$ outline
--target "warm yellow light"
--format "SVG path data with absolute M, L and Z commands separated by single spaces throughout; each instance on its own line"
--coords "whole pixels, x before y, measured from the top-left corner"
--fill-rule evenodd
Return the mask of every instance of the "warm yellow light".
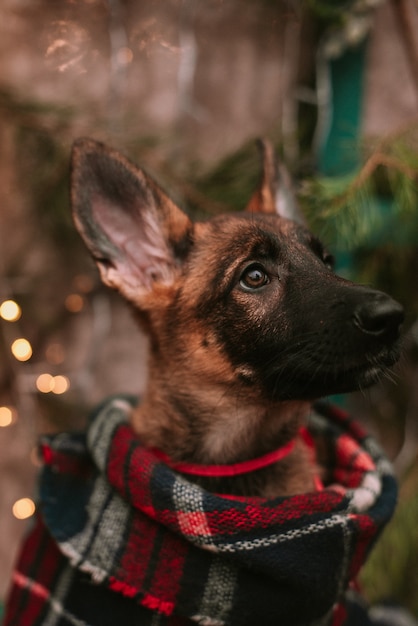
M 29 498 L 24 498 L 17 500 L 14 504 L 12 508 L 13 515 L 18 519 L 22 520 L 31 517 L 34 513 L 36 508 L 34 502 Z
M 0 427 L 6 427 L 10 426 L 13 422 L 15 418 L 15 415 L 13 411 L 10 407 L 5 406 L 1 406 L 0 409 Z
M 36 381 L 36 386 L 38 390 L 42 393 L 48 393 L 52 391 L 53 391 L 54 385 L 54 377 L 50 374 L 46 373 L 42 373 L 44 374 L 39 375 Z
M 70 385 L 69 379 L 65 376 L 60 375 L 54 376 L 48 373 L 44 373 L 39 375 L 36 381 L 36 386 L 38 390 L 42 393 L 49 393 L 51 392 L 58 395 L 65 393 L 69 389 Z
M 73 313 L 77 313 L 80 312 L 83 308 L 84 304 L 84 300 L 82 296 L 78 294 L 69 294 L 65 300 L 65 306 L 67 310 Z
M 19 305 L 15 301 L 11 300 L 5 300 L 0 306 L 0 315 L 4 320 L 9 321 L 17 321 L 21 316 L 21 309 Z
M 53 382 L 53 387 L 52 392 L 59 395 L 64 393 L 68 390 L 70 386 L 70 382 L 68 378 L 64 376 L 60 375 L 58 375 L 54 377 Z
M 26 361 L 30 359 L 32 355 L 32 349 L 31 345 L 29 341 L 23 338 L 18 338 L 12 343 L 11 350 L 13 355 L 17 360 L 22 361 Z

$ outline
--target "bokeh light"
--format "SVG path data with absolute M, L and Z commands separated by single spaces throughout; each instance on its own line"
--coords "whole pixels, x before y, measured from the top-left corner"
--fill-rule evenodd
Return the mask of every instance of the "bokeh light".
M 29 360 L 32 355 L 32 347 L 30 343 L 27 339 L 23 338 L 18 338 L 12 343 L 11 350 L 14 357 L 18 360 L 23 362 Z
M 69 294 L 65 300 L 65 308 L 72 313 L 78 313 L 83 309 L 84 305 L 84 298 L 79 294 Z
M 16 415 L 15 411 L 11 408 L 7 406 L 0 406 L 0 427 L 7 427 L 11 425 L 16 419 Z
M 53 376 L 48 373 L 40 374 L 36 380 L 36 386 L 38 390 L 42 393 L 52 393 L 60 395 L 66 392 L 70 387 L 70 383 L 69 379 L 65 376 L 61 375 Z
M 64 393 L 68 390 L 70 386 L 70 382 L 68 378 L 66 376 L 58 375 L 56 376 L 55 376 L 53 380 L 54 384 L 52 391 L 54 394 L 58 394 L 59 395 Z
M 47 393 L 52 392 L 54 385 L 54 378 L 51 374 L 47 373 L 42 373 L 44 374 L 40 374 L 36 380 L 36 386 L 38 390 L 42 393 Z
M 14 503 L 12 509 L 13 515 L 18 519 L 23 520 L 28 518 L 32 516 L 36 509 L 35 504 L 32 499 L 28 498 L 21 498 Z
M 7 321 L 13 322 L 18 320 L 21 316 L 21 309 L 19 305 L 15 301 L 11 300 L 5 300 L 0 306 L 0 317 Z

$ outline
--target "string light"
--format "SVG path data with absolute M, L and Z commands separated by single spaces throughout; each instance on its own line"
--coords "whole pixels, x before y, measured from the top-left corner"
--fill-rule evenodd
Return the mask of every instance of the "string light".
M 32 516 L 36 509 L 35 504 L 32 499 L 28 498 L 21 498 L 14 503 L 12 509 L 13 515 L 18 519 L 23 520 L 28 518 Z
M 78 313 L 85 307 L 87 295 L 94 289 L 94 281 L 88 275 L 79 275 L 74 278 L 73 285 L 74 292 L 67 296 L 64 303 L 67 310 L 74 313 Z M 36 379 L 36 387 L 39 392 L 44 393 L 63 394 L 70 389 L 70 381 L 68 377 L 61 375 L 54 375 L 47 373 L 42 373 Z M 10 349 L 12 354 L 15 359 L 22 362 L 28 361 L 33 356 L 33 349 L 29 340 L 21 336 L 11 342 Z M 31 498 L 25 497 L 15 501 L 12 507 L 12 513 L 17 520 L 24 520 L 33 516 L 36 510 L 35 502 Z M 16 301 L 9 299 L 0 302 L 0 319 L 10 322 L 17 322 L 22 317 L 22 309 Z M 64 362 L 66 354 L 64 346 L 58 342 L 52 342 L 45 350 L 46 361 L 53 366 L 59 365 Z M 0 406 L 0 429 L 8 427 L 14 423 L 18 416 L 16 408 L 8 406 Z M 30 451 L 30 462 L 38 468 L 41 464 L 36 447 Z M 130 62 L 129 51 L 125 51 L 125 62 Z
M 22 362 L 26 361 L 30 359 L 32 355 L 32 347 L 30 343 L 27 339 L 23 338 L 18 338 L 13 342 L 11 346 L 11 350 L 13 355 L 17 360 Z
M 15 411 L 11 408 L 7 406 L 0 406 L 0 427 L 7 427 L 11 425 L 16 419 L 16 415 Z
M 18 320 L 21 316 L 22 312 L 20 306 L 13 300 L 4 300 L 0 306 L 0 317 L 7 321 L 13 322 Z
M 56 394 L 60 395 L 64 393 L 68 390 L 70 386 L 70 382 L 68 378 L 62 375 L 58 375 L 54 377 L 54 382 L 53 393 Z
M 60 395 L 66 392 L 70 388 L 70 383 L 69 379 L 65 376 L 60 375 L 54 376 L 48 373 L 42 373 L 36 380 L 36 386 L 38 390 L 42 393 L 49 393 L 51 392 L 57 395 Z
M 39 375 L 36 381 L 36 386 L 38 390 L 42 393 L 47 393 L 52 392 L 54 385 L 54 378 L 51 374 L 47 373 L 42 373 L 44 374 Z
M 81 311 L 83 309 L 84 305 L 84 298 L 79 294 L 69 294 L 65 300 L 65 306 L 67 310 L 73 313 L 77 313 Z

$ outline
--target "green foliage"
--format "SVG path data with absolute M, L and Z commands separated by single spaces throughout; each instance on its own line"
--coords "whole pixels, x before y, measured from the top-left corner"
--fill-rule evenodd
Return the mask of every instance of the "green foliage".
M 346 14 L 350 9 L 351 5 L 356 3 L 352 0 L 351 2 L 346 0 L 307 0 L 306 4 L 310 11 L 318 18 L 328 23 L 340 24 L 344 21 Z
M 349 250 L 363 243 L 368 237 L 370 233 L 375 232 L 380 218 L 373 193 L 374 189 L 373 182 L 369 178 L 359 185 L 359 171 L 353 174 L 333 177 L 320 177 L 306 181 L 302 186 L 300 196 L 302 205 L 308 220 L 314 231 L 334 246 L 342 250 Z
M 69 163 L 68 146 L 60 143 L 54 135 L 41 128 L 31 128 L 19 127 L 17 134 L 17 152 L 19 167 L 19 173 L 29 189 L 32 203 L 45 230 L 52 239 L 64 247 L 63 251 L 74 244 L 75 236 L 69 206 Z
M 393 161 L 387 160 L 386 172 L 391 191 L 393 195 L 395 205 L 399 210 L 399 214 L 416 219 L 418 194 L 418 187 L 417 183 L 418 175 L 418 145 L 417 128 L 411 129 L 411 136 L 403 136 L 393 142 L 390 147 L 389 152 L 389 159 L 393 159 Z
M 396 136 L 369 148 L 363 166 L 358 170 L 343 176 L 311 178 L 303 183 L 300 198 L 308 219 L 315 231 L 338 249 L 351 251 L 363 247 L 373 248 L 387 241 L 400 245 L 416 245 L 418 229 L 418 146 L 417 127 L 412 127 Z
M 74 119 L 74 111 L 69 107 L 52 105 L 47 103 L 20 98 L 6 90 L 0 88 L 0 112 L 9 120 L 14 132 L 16 178 L 22 181 L 25 197 L 35 210 L 38 222 L 47 235 L 60 246 L 62 252 L 69 252 L 76 239 L 69 209 L 69 135 Z
M 7 115 L 17 121 L 19 125 L 29 127 L 38 127 L 42 119 L 46 116 L 52 116 L 55 120 L 54 124 L 58 121 L 62 123 L 66 123 L 72 119 L 74 115 L 74 111 L 72 107 L 68 106 L 60 106 L 47 102 L 36 100 L 31 100 L 20 98 L 3 86 L 0 90 L 0 110 L 7 113 Z
M 208 199 L 213 204 L 212 209 L 216 211 L 221 210 L 243 210 L 257 186 L 261 175 L 261 168 L 260 155 L 256 148 L 256 141 L 251 141 L 236 152 L 221 161 L 214 169 L 204 176 L 200 177 L 195 181 L 195 185 L 201 195 Z

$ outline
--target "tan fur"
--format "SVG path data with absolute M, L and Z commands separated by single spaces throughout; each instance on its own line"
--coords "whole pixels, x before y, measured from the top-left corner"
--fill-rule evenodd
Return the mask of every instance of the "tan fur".
M 145 445 L 161 449 L 175 461 L 209 464 L 231 464 L 256 458 L 294 440 L 310 412 L 310 402 L 298 399 L 317 397 L 319 383 L 323 394 L 336 393 L 358 367 L 368 385 L 378 371 L 375 354 L 381 357 L 383 366 L 395 358 L 390 351 L 402 316 L 399 306 L 383 294 L 356 287 L 332 274 L 322 245 L 300 224 L 286 171 L 276 165 L 271 145 L 263 143 L 263 174 L 260 186 L 251 199 L 246 212 L 215 217 L 205 222 L 192 222 L 144 171 L 136 167 L 116 151 L 87 138 L 76 142 L 73 155 L 72 198 L 75 223 L 97 263 L 104 283 L 115 289 L 132 305 L 136 316 L 150 340 L 148 383 L 142 401 L 132 416 L 132 425 Z M 315 468 L 308 448 L 298 441 L 291 454 L 278 463 L 248 475 L 224 479 L 195 479 L 207 488 L 226 493 L 274 497 L 313 489 Z M 362 301 L 368 298 L 376 304 L 376 318 Z M 245 281 L 261 277 L 269 280 L 255 287 Z M 364 341 L 368 342 L 370 354 L 365 360 Z M 352 378 L 351 387 L 355 388 L 358 379 Z M 352 310 L 345 307 L 351 301 Z
M 149 355 L 149 379 L 141 405 L 133 414 L 132 422 L 141 439 L 148 445 L 164 450 L 173 460 L 209 464 L 233 463 L 253 458 L 284 444 L 297 433 L 310 411 L 309 402 L 266 403 L 257 388 L 249 389 L 238 380 L 241 371 L 231 365 L 215 337 L 209 335 L 205 324 L 194 319 L 194 309 L 201 294 L 207 287 L 208 263 L 217 264 L 223 247 L 233 241 L 234 233 L 232 226 L 230 235 L 224 233 L 225 243 L 212 233 L 210 223 L 196 224 L 195 239 L 201 244 L 185 275 L 179 276 L 171 287 L 160 287 L 145 298 L 141 297 L 134 304 L 148 313 L 148 330 L 155 339 L 155 343 L 164 346 L 164 354 Z M 286 461 L 266 471 L 262 489 L 256 488 L 254 495 L 275 496 L 301 492 L 313 486 L 313 475 L 316 471 L 305 445 L 298 445 Z M 164 321 L 164 313 L 172 304 L 181 283 L 182 289 L 182 308 L 183 324 L 167 332 Z M 181 410 L 177 410 L 173 404 L 173 395 L 181 389 Z M 194 416 L 193 433 L 185 418 L 185 412 Z M 283 223 L 284 236 L 288 236 L 288 223 Z M 241 260 L 238 253 L 236 264 Z M 207 346 L 202 347 L 203 338 Z

